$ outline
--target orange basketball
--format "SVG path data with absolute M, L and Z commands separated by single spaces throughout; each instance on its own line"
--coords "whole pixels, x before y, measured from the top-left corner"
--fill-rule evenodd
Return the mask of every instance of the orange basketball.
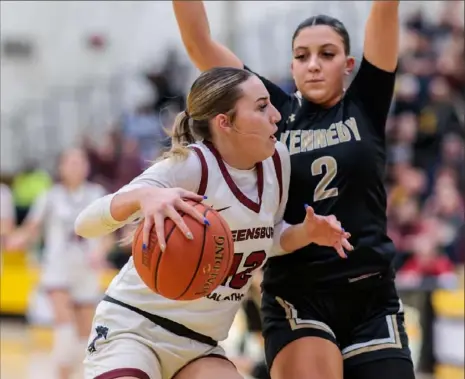
M 152 230 L 147 248 L 144 252 L 142 248 L 143 222 L 137 229 L 133 240 L 132 251 L 135 267 L 139 275 L 147 286 L 156 293 L 173 300 L 194 300 L 208 295 L 224 281 L 228 275 L 233 261 L 234 248 L 232 235 L 228 225 L 218 212 L 205 204 L 187 201 L 198 209 L 210 223 L 210 225 L 204 225 L 195 220 L 191 216 L 181 213 L 184 221 L 194 236 L 193 240 L 188 240 L 171 219 L 165 219 L 165 229 L 166 249 L 162 253 L 159 246 L 155 230 Z

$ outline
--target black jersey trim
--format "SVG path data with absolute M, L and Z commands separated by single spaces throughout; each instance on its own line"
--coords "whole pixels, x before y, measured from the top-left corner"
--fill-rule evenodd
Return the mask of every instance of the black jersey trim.
M 152 322 L 173 333 L 179 336 L 191 339 L 192 340 L 209 345 L 213 347 L 218 346 L 218 342 L 213 339 L 212 338 L 192 330 L 183 325 L 169 319 L 152 314 L 130 305 L 113 298 L 112 296 L 104 295 L 103 301 L 109 302 L 120 306 L 132 311 L 144 317 Z
M 272 157 L 278 182 L 279 188 L 279 205 L 280 207 L 282 201 L 283 195 L 283 187 L 282 170 L 282 166 L 280 156 L 278 150 L 275 150 L 275 152 Z

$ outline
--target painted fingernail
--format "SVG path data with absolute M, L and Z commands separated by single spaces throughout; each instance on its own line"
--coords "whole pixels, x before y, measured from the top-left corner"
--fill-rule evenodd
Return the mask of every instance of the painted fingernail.
M 188 232 L 186 235 L 189 240 L 193 240 L 193 236 L 191 232 Z
M 346 258 L 348 258 L 348 257 L 347 253 L 344 252 Z
M 204 195 L 203 198 L 204 199 L 208 199 L 208 197 Z
M 208 226 L 210 226 L 210 223 L 207 218 L 204 218 L 204 224 Z
M 345 230 L 346 229 L 342 228 L 342 232 L 345 232 Z
M 309 207 L 308 204 L 304 204 L 304 208 L 307 209 Z
M 145 250 L 147 249 L 147 245 L 144 243 L 143 242 L 142 249 Z
M 160 246 L 161 251 L 164 252 L 166 248 L 166 245 L 162 244 Z

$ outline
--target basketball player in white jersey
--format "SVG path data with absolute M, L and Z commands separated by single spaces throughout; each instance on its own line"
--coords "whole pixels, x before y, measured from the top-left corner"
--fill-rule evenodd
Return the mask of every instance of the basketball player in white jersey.
M 135 270 L 132 258 L 111 283 L 104 299 L 97 308 L 85 363 L 85 379 L 241 379 L 240 375 L 232 363 L 225 359 L 225 352 L 217 343 L 226 338 L 235 315 L 250 285 L 253 271 L 261 268 L 270 254 L 289 252 L 312 242 L 333 246 L 343 255 L 342 245 L 350 249 L 346 234 L 335 219 L 316 216 L 308 207 L 307 219 L 301 225 L 289 226 L 281 221 L 287 198 L 290 172 L 290 161 L 286 148 L 273 137 L 280 115 L 270 102 L 269 95 L 262 82 L 248 71 L 231 68 L 216 68 L 203 73 L 193 84 L 187 100 L 187 111 L 178 115 L 175 124 L 172 150 L 164 160 L 159 161 L 115 194 L 106 196 L 87 207 L 76 220 L 76 232 L 83 237 L 96 237 L 109 233 L 139 217 L 144 217 L 148 232 L 154 223 L 162 246 L 164 233 L 161 229 L 165 217 L 171 217 L 184 232 L 187 238 L 193 238 L 174 208 L 187 212 L 208 225 L 200 214 L 182 202 L 181 197 L 205 202 L 219 211 L 231 228 L 235 242 L 234 272 L 223 284 L 206 297 L 192 301 L 173 301 L 156 294 L 146 287 Z
M 95 305 L 101 298 L 98 266 L 110 246 L 108 237 L 98 240 L 87 240 L 77 236 L 74 232 L 74 222 L 80 211 L 93 201 L 105 195 L 104 189 L 99 185 L 87 182 L 88 168 L 87 158 L 84 152 L 78 149 L 72 149 L 63 153 L 59 161 L 60 183 L 56 184 L 35 202 L 22 226 L 7 239 L 7 247 L 11 249 L 25 249 L 42 234 L 44 238 L 44 251 L 41 270 L 41 285 L 48 294 L 54 317 L 54 341 L 53 354 L 60 379 L 68 379 L 77 363 L 82 357 L 82 352 L 85 348 L 92 321 Z

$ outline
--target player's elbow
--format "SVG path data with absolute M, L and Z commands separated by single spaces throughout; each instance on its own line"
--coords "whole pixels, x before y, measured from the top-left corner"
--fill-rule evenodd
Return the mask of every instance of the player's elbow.
M 89 217 L 89 216 L 85 210 L 80 213 L 76 219 L 74 224 L 74 228 L 75 234 L 81 237 L 89 239 L 94 238 L 98 238 L 109 233 L 105 231 L 100 222 L 98 222 L 93 218 Z
M 185 49 L 190 59 L 195 65 L 199 70 L 204 71 L 214 66 L 214 62 L 209 57 L 214 56 L 213 52 L 212 42 L 210 37 L 191 39 L 184 41 Z

